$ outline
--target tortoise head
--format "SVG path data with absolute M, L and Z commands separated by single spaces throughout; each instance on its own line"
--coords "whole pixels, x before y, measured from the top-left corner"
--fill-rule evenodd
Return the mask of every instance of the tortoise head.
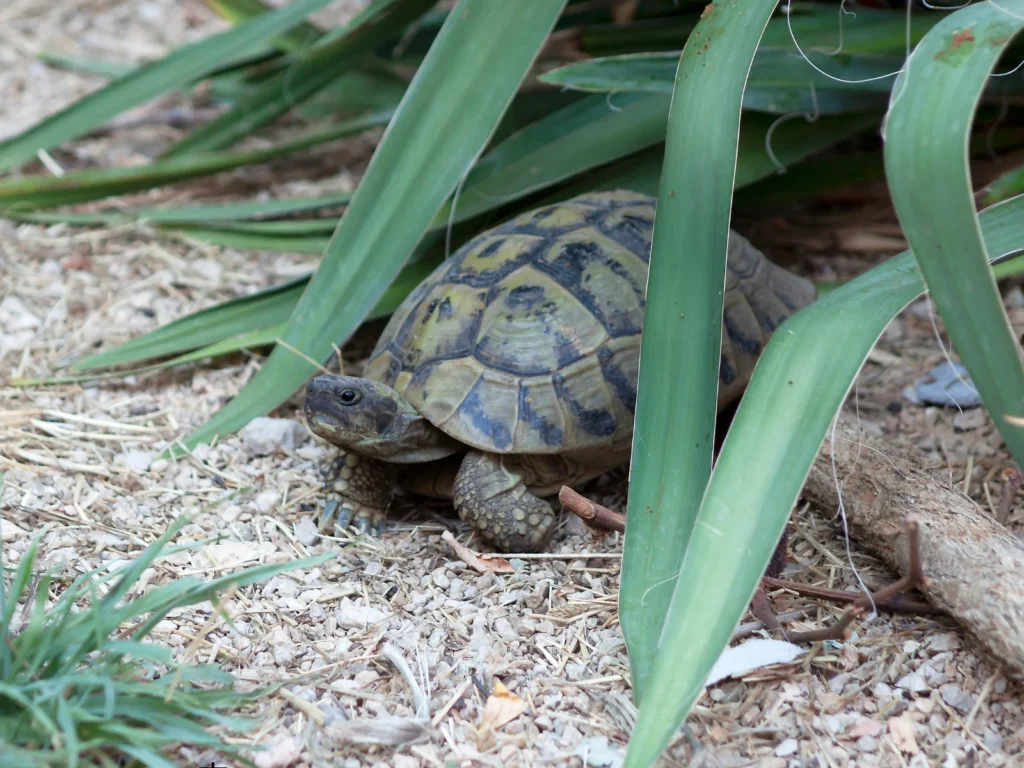
M 433 460 L 456 452 L 452 440 L 434 427 L 395 389 L 370 379 L 330 374 L 315 376 L 307 385 L 304 407 L 307 422 L 312 432 L 333 444 L 369 457 L 399 463 Z

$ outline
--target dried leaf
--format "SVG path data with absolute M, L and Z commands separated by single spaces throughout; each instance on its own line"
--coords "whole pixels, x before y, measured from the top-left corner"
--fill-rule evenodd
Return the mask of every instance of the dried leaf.
M 499 680 L 495 685 L 493 691 L 486 702 L 481 722 L 481 730 L 497 729 L 518 717 L 526 708 L 525 702 L 506 688 Z
M 855 726 L 848 731 L 848 736 L 855 739 L 864 736 L 875 736 L 879 734 L 883 727 L 881 724 L 868 718 L 860 719 Z
M 902 752 L 913 755 L 919 753 L 919 748 L 916 741 L 914 730 L 914 723 L 905 714 L 898 717 L 894 717 L 888 721 L 888 726 L 893 742 L 898 749 Z
M 448 543 L 461 560 L 481 573 L 493 572 L 498 573 L 512 573 L 516 570 L 509 561 L 497 556 L 484 558 L 472 550 L 459 543 L 449 531 L 445 531 L 442 535 L 442 539 Z

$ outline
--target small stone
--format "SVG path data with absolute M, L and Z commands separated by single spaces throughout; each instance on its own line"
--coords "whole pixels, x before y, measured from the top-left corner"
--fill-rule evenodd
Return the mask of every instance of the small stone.
M 997 679 L 993 687 L 993 688 L 997 694 L 1002 694 L 1006 691 L 1008 686 L 1008 682 L 1006 678 L 1002 678 Z
M 836 675 L 828 681 L 828 685 L 831 692 L 840 695 L 844 687 L 852 678 L 851 673 L 841 673 Z
M 953 684 L 943 685 L 940 689 L 940 693 L 944 702 L 949 706 L 962 714 L 966 714 L 972 709 L 975 702 L 975 697 L 965 692 L 960 686 Z
M 1024 308 L 1024 293 L 1019 286 L 1014 286 L 1005 293 L 1003 297 L 1004 303 L 1007 308 Z
M 257 508 L 264 513 L 268 513 L 275 509 L 281 502 L 281 494 L 275 490 L 265 490 L 256 495 L 254 502 Z
M 876 738 L 871 736 L 866 735 L 857 739 L 855 743 L 858 750 L 862 752 L 873 753 L 878 750 L 878 742 Z
M 355 674 L 353 680 L 360 688 L 364 688 L 368 686 L 379 679 L 380 675 L 375 670 L 363 670 Z
M 495 633 L 503 639 L 509 641 L 519 639 L 520 635 L 511 624 L 507 618 L 502 617 L 495 620 L 493 626 Z
M 432 572 L 431 577 L 433 582 L 439 589 L 446 590 L 450 587 L 451 583 L 450 579 L 446 574 L 444 568 L 437 568 Z
M 249 453 L 256 456 L 261 456 L 273 454 L 279 449 L 292 450 L 309 439 L 309 434 L 299 422 L 289 419 L 259 417 L 254 419 L 240 431 L 240 437 L 244 446 Z
M 328 726 L 334 722 L 348 719 L 343 710 L 334 706 L 325 706 L 320 708 L 324 715 L 324 725 Z
M 915 693 L 924 693 L 931 689 L 920 671 L 914 671 L 900 678 L 895 684 L 895 687 Z
M 152 454 L 148 452 L 140 450 L 133 449 L 122 452 L 116 459 L 116 463 L 129 469 L 139 472 L 143 472 L 149 468 L 152 458 Z
M 956 633 L 950 632 L 946 632 L 932 637 L 928 640 L 927 645 L 928 649 L 935 652 L 944 652 L 956 650 L 960 647 L 960 642 Z
M 343 598 L 336 612 L 336 617 L 339 627 L 347 629 L 360 629 L 381 621 L 389 615 L 371 606 L 358 605 L 347 598 Z
M 24 331 L 38 328 L 41 323 L 40 318 L 30 311 L 20 299 L 12 295 L 7 295 L 0 303 L 0 328 L 8 332 Z
M 319 531 L 312 519 L 307 517 L 300 520 L 296 525 L 294 530 L 294 534 L 297 540 L 305 546 L 310 546 L 316 541 L 319 536 Z
M 786 757 L 791 756 L 797 753 L 799 746 L 797 740 L 792 738 L 787 738 L 778 745 L 775 751 L 776 756 L 781 757 Z
M 911 402 L 954 407 L 969 408 L 981 405 L 980 397 L 965 367 L 961 364 L 955 363 L 951 366 L 948 360 L 930 370 L 928 375 L 919 380 L 905 392 Z
M 998 734 L 987 727 L 982 736 L 982 740 L 985 746 L 990 750 L 994 752 L 1001 751 L 1003 748 L 1003 738 Z

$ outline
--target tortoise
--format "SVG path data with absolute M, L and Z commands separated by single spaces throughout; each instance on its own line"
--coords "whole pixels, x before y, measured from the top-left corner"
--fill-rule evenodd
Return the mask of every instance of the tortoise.
M 628 190 L 589 193 L 523 214 L 468 241 L 412 291 L 389 320 L 360 377 L 326 374 L 309 380 L 303 405 L 310 431 L 341 449 L 340 456 L 322 466 L 325 495 L 317 517 L 320 530 L 353 525 L 358 532 L 380 534 L 394 488 L 451 501 L 460 517 L 501 551 L 536 551 L 546 545 L 555 527 L 556 513 L 547 499 L 565 484 L 581 484 L 630 461 L 641 335 L 656 199 Z M 738 400 L 769 337 L 782 321 L 817 298 L 813 283 L 772 263 L 745 238 L 730 229 L 725 288 L 718 409 Z

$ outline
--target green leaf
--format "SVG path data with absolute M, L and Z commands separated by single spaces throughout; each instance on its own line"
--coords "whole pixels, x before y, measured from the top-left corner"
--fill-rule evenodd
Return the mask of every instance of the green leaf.
M 272 7 L 259 0 L 208 0 L 208 4 L 215 13 L 234 24 L 249 21 L 272 11 Z M 316 25 L 310 22 L 302 22 L 292 27 L 273 40 L 274 45 L 287 53 L 297 53 L 321 39 L 325 33 Z
M 290 320 L 284 341 L 316 360 L 322 360 L 359 325 L 397 275 L 446 198 L 451 194 L 483 149 L 565 4 L 551 0 L 521 0 L 515 4 L 457 1 L 405 95 L 327 249 L 323 259 Z M 284 400 L 303 383 L 316 368 L 279 344 L 258 374 L 236 398 L 184 442 L 192 446 L 237 429 Z
M 436 0 L 381 0 L 366 8 L 349 23 L 337 39 L 329 36 L 312 48 L 295 63 L 270 78 L 250 94 L 241 96 L 225 113 L 191 132 L 164 153 L 163 158 L 174 158 L 227 148 L 310 98 L 347 71 L 356 68 L 364 57 L 383 39 L 412 22 L 429 8 Z
M 554 184 L 584 171 L 660 143 L 664 140 L 669 103 L 669 98 L 657 95 L 623 94 L 612 102 L 604 96 L 589 96 L 528 125 L 512 135 L 485 156 L 470 172 L 456 199 L 445 204 L 433 219 L 432 227 L 445 227 L 449 221 L 460 222 Z
M 799 111 L 822 115 L 864 111 L 873 108 L 884 108 L 886 97 L 902 64 L 900 58 L 863 55 L 834 56 L 812 51 L 806 52 L 807 59 L 831 76 L 827 76 L 813 68 L 802 55 L 792 48 L 761 48 L 755 56 L 743 102 L 743 108 L 776 114 L 786 114 Z M 540 75 L 541 81 L 587 91 L 624 91 L 668 94 L 672 92 L 678 52 L 634 54 L 573 63 Z
M 59 177 L 33 177 L 0 181 L 0 206 L 16 204 L 20 208 L 53 206 L 88 201 L 206 176 L 248 165 L 261 163 L 387 124 L 393 113 L 385 111 L 341 122 L 326 129 L 310 132 L 276 146 L 265 149 L 235 152 L 211 152 L 159 161 L 144 165 L 110 169 L 77 171 Z
M 326 5 L 331 0 L 298 0 L 296 2 L 224 32 L 176 49 L 163 59 L 138 68 L 74 103 L 19 135 L 0 143 L 0 172 L 10 170 L 33 158 L 39 150 L 46 150 L 87 133 L 127 110 L 147 102 L 168 91 L 181 87 L 220 64 L 250 50 L 300 22 L 304 17 Z
M 926 290 L 911 253 L 904 252 L 826 294 L 782 323 L 766 346 L 730 426 L 713 471 L 677 578 L 659 649 L 632 738 L 626 766 L 650 766 L 702 692 L 705 680 L 730 638 L 772 554 L 827 431 L 873 345 L 893 318 Z M 980 218 L 988 253 L 999 259 L 1024 248 L 1024 196 L 985 210 Z
M 649 765 L 661 750 L 662 723 L 646 714 L 647 692 L 665 613 L 672 595 L 672 588 L 710 472 L 717 401 L 722 319 L 722 300 L 732 195 L 736 172 L 742 96 L 748 69 L 775 3 L 756 0 L 711 5 L 689 38 L 681 56 L 669 119 L 664 164 L 659 189 L 642 338 L 619 605 L 620 619 L 630 660 L 634 697 L 642 709 L 627 757 L 627 766 Z
M 19 221 L 44 224 L 58 224 L 108 226 L 138 221 L 170 225 L 195 225 L 214 222 L 229 222 L 248 219 L 269 219 L 346 205 L 351 198 L 350 192 L 311 197 L 284 198 L 277 200 L 253 202 L 208 203 L 203 205 L 171 207 L 119 207 L 114 210 L 102 210 L 90 213 L 22 211 L 14 207 L 0 209 L 0 215 Z
M 980 96 L 995 65 L 1024 24 L 1024 0 L 1003 0 L 1000 4 L 984 3 L 969 6 L 945 16 L 920 43 L 895 89 L 886 125 L 884 158 L 886 174 L 896 213 L 954 346 L 1015 460 L 1024 465 L 1024 429 L 1007 421 L 1006 416 L 1024 417 L 1024 369 L 1020 347 L 1004 309 L 988 259 L 977 219 L 968 160 L 971 126 Z

